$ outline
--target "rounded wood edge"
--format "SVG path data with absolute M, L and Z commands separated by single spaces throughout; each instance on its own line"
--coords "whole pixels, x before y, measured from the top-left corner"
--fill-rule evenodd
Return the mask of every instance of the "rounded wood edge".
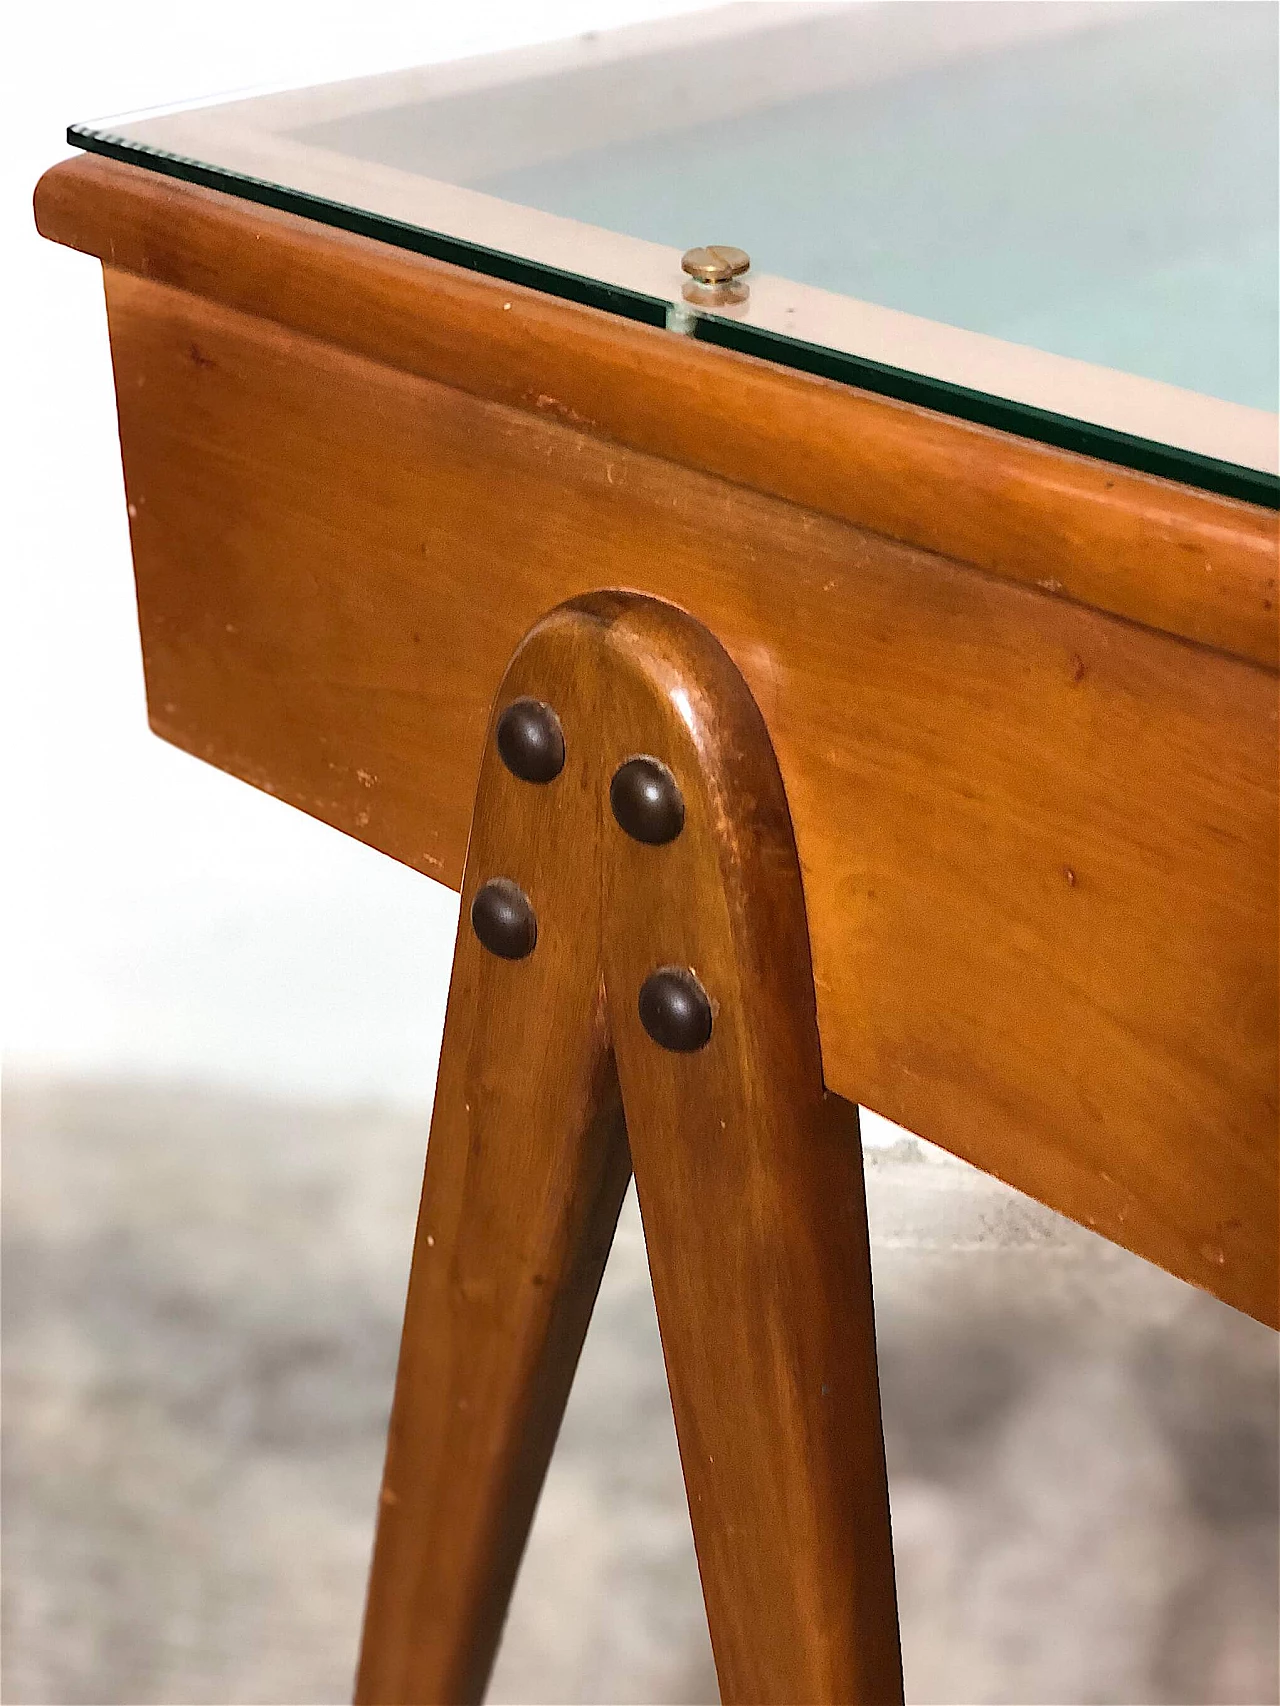
M 415 374 L 701 470 L 1009 579 L 1277 669 L 1277 517 L 1268 510 L 1062 451 L 642 325 L 135 166 L 87 155 L 60 162 L 35 189 L 36 224 L 42 234 L 118 269 L 214 299 Z

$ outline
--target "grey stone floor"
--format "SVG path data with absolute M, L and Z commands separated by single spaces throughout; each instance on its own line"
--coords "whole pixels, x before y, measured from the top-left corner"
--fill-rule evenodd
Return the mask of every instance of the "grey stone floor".
M 22 1081 L 7 1085 L 4 1112 L 3 1699 L 18 1703 L 316 1703 L 348 1699 L 426 1118 L 373 1107 L 292 1106 L 176 1087 Z M 1272 1333 L 913 1142 L 870 1154 L 868 1174 L 908 1699 L 943 1703 L 1276 1702 L 1278 1352 Z M 519 1584 L 490 1697 L 498 1702 L 710 1702 L 716 1695 L 637 1214 L 629 1202 Z

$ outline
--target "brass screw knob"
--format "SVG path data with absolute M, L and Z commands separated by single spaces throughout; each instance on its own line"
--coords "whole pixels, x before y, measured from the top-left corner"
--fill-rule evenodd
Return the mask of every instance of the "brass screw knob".
M 751 265 L 749 254 L 739 248 L 727 245 L 711 245 L 691 249 L 682 256 L 682 270 L 700 284 L 709 287 L 726 284 L 746 273 Z

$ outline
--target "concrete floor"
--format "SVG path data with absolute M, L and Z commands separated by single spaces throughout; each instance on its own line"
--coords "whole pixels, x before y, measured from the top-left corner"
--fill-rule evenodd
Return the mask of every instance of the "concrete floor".
M 26 1079 L 5 1090 L 3 1699 L 17 1703 L 331 1702 L 348 1698 L 427 1115 L 367 1106 L 306 1106 L 182 1088 Z M 916 1703 L 1276 1702 L 1278 1350 L 1272 1333 L 914 1141 L 869 1154 L 869 1190 L 908 1698 Z M 534 1530 L 490 1695 L 498 1702 L 711 1702 L 715 1688 L 637 1215 L 629 1202 Z

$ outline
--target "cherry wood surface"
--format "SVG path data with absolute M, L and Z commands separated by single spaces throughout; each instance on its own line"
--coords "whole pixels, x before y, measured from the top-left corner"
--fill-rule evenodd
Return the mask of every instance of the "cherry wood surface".
M 1277 518 L 1273 512 L 1107 465 L 715 348 L 118 162 L 83 155 L 51 169 L 36 191 L 37 222 L 47 236 L 95 255 L 114 268 L 216 299 L 390 365 L 751 487 L 986 570 L 1275 666 L 1277 662 Z
M 762 719 L 734 666 L 709 634 L 672 607 L 627 594 L 597 594 L 549 615 L 518 651 L 494 709 L 526 696 L 553 706 L 564 730 L 566 766 L 550 783 L 519 781 L 498 759 L 490 722 L 463 885 L 462 913 L 407 1311 L 357 1699 L 362 1702 L 480 1700 L 506 1600 L 625 1186 L 629 1135 L 721 1696 L 727 1702 L 901 1702 L 902 1688 L 857 1110 L 824 1092 L 802 888 L 783 787 Z M 610 776 L 638 753 L 667 764 L 684 799 L 684 828 L 663 846 L 630 839 L 609 810 Z M 648 974 L 668 964 L 694 970 L 715 1013 L 706 1046 L 685 1054 L 658 1047 L 639 1021 L 638 996 Z M 526 959 L 502 960 L 479 945 L 468 918 L 477 889 L 496 876 L 518 882 L 537 913 L 537 944 Z
M 482 1700 L 514 1579 L 632 1170 L 600 982 L 598 754 L 583 737 L 590 723 L 570 717 L 565 770 L 552 787 L 518 782 L 494 757 L 482 768 L 436 1091 L 388 1445 L 356 1697 L 365 1706 Z M 540 925 L 535 951 L 523 961 L 501 961 L 480 946 L 467 919 L 476 888 L 495 875 L 517 882 L 533 900 Z M 560 680 L 543 679 L 569 714 Z
M 685 829 L 669 846 L 644 846 L 604 823 L 604 982 L 721 1697 L 726 1702 L 900 1702 L 902 1686 L 857 1109 L 824 1091 L 805 907 L 786 797 L 762 717 L 733 665 L 709 634 L 650 601 L 587 601 L 583 615 L 610 622 L 607 647 L 587 638 L 596 654 L 606 765 L 639 752 L 666 762 L 684 792 Z M 711 998 L 715 1021 L 709 1045 L 687 1056 L 655 1047 L 638 1019 L 637 993 L 646 975 L 662 964 L 693 968 Z
M 109 309 L 152 724 L 163 736 L 437 878 L 458 886 L 489 703 L 518 637 L 557 602 L 608 584 L 677 602 L 716 634 L 746 678 L 768 725 L 787 789 L 805 883 L 826 1083 L 1264 1320 L 1276 1321 L 1277 896 L 1276 675 L 1260 664 L 1265 576 L 1274 571 L 1272 516 L 648 332 L 125 167 L 76 161 L 43 180 L 42 228 L 107 253 Z

